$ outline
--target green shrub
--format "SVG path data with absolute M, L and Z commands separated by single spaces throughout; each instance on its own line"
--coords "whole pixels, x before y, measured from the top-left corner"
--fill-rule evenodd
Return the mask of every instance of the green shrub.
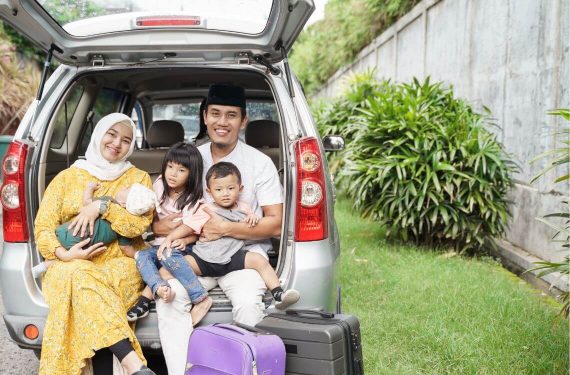
M 530 270 L 539 270 L 538 276 L 541 276 L 555 272 L 559 272 L 566 275 L 570 275 L 570 255 L 567 254 L 570 247 L 570 197 L 566 196 L 566 199 L 561 202 L 563 210 L 560 212 L 552 213 L 538 219 L 557 231 L 553 239 L 556 242 L 560 242 L 567 253 L 562 262 L 551 262 L 545 261 L 536 263 L 537 267 Z M 567 123 L 565 128 L 554 135 L 561 139 L 561 147 L 556 148 L 541 155 L 534 159 L 534 161 L 548 157 L 551 157 L 549 164 L 546 168 L 533 178 L 531 182 L 535 181 L 551 170 L 563 170 L 562 175 L 555 178 L 555 183 L 564 182 L 570 180 L 570 174 L 568 168 L 570 168 L 570 127 Z M 560 296 L 560 300 L 564 304 L 559 314 L 568 318 L 570 314 L 570 295 L 569 291 L 563 291 Z M 549 112 L 549 114 L 559 116 L 566 121 L 570 121 L 570 109 L 559 109 L 554 111 Z M 559 225 L 551 222 L 551 218 L 557 218 L 565 221 L 565 224 Z
M 331 135 L 341 135 L 348 141 L 352 140 L 358 128 L 359 124 L 355 122 L 354 116 L 360 114 L 359 109 L 363 108 L 366 104 L 367 99 L 377 94 L 384 83 L 377 81 L 374 77 L 374 69 L 348 78 L 347 87 L 339 98 L 333 101 L 317 101 L 312 103 L 312 110 L 319 132 L 322 136 Z M 344 166 L 345 155 L 346 151 L 331 153 L 327 153 L 327 157 L 330 171 L 335 176 Z
M 365 216 L 371 217 L 386 225 L 388 233 L 428 245 L 452 244 L 458 252 L 475 252 L 481 249 L 489 238 L 504 234 L 509 215 L 506 194 L 512 184 L 510 173 L 516 168 L 501 145 L 487 127 L 493 124 L 489 116 L 476 113 L 465 101 L 454 98 L 452 90 L 429 82 L 429 77 L 423 84 L 415 80 L 411 84 L 365 83 L 369 87 L 375 87 L 375 94 L 367 98 L 360 107 L 343 115 L 331 116 L 333 120 L 347 118 L 346 128 L 336 132 L 348 136 L 344 167 L 337 172 L 341 189 L 354 200 L 354 206 Z M 321 129 L 332 129 L 342 127 L 333 123 L 323 124 L 327 119 L 320 117 L 326 110 L 317 116 Z M 345 98 L 331 104 L 331 109 L 343 102 Z M 360 88 L 352 86 L 352 94 Z

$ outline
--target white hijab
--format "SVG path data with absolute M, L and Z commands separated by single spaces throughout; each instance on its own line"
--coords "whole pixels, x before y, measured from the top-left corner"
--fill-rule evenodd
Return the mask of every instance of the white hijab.
M 111 113 L 100 120 L 95 127 L 88 147 L 85 156 L 85 160 L 79 159 L 72 165 L 85 170 L 95 177 L 101 180 L 110 181 L 117 179 L 126 171 L 134 165 L 125 160 L 133 153 L 135 142 L 136 128 L 134 123 L 129 116 L 119 113 Z M 129 150 L 125 156 L 119 160 L 112 163 L 108 161 L 102 156 L 100 148 L 103 137 L 110 128 L 117 123 L 121 123 L 132 127 L 132 141 Z

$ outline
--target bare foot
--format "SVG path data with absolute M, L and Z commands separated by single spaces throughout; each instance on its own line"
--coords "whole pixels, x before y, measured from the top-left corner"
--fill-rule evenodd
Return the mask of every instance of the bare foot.
M 197 304 L 195 304 L 192 308 L 191 312 L 192 322 L 193 326 L 196 326 L 204 317 L 212 306 L 213 302 L 212 298 L 208 296 L 203 300 Z
M 170 286 L 166 285 L 162 285 L 157 288 L 156 294 L 164 301 L 164 302 L 169 303 L 173 300 L 176 294 L 173 290 L 171 290 Z

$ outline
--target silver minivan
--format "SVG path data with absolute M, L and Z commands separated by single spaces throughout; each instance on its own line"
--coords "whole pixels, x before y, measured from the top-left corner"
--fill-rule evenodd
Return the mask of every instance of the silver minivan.
M 44 324 L 48 309 L 42 294 L 41 280 L 33 278 L 31 268 L 42 260 L 34 241 L 34 219 L 44 191 L 55 175 L 84 155 L 94 124 L 106 114 L 117 111 L 131 115 L 137 125 L 137 149 L 129 160 L 155 178 L 159 173 L 162 159 L 169 146 L 179 140 L 177 133 L 188 139 L 197 136 L 197 124 L 185 126 L 179 119 L 197 118 L 200 104 L 211 84 L 220 83 L 239 85 L 245 88 L 250 120 L 243 137 L 246 142 L 272 158 L 279 172 L 285 194 L 285 206 L 281 238 L 274 238 L 270 259 L 285 287 L 300 290 L 302 299 L 295 308 L 340 310 L 340 293 L 335 281 L 335 265 L 340 249 L 333 207 L 334 195 L 323 150 L 343 148 L 343 140 L 337 137 L 320 139 L 301 87 L 288 66 L 287 55 L 314 8 L 313 0 L 210 0 L 206 1 L 98 0 L 87 1 L 61 0 L 0 0 L 0 17 L 45 50 L 47 66 L 53 57 L 61 63 L 48 80 L 46 67 L 38 95 L 22 121 L 2 163 L 3 184 L 0 189 L 3 214 L 4 245 L 0 265 L 0 285 L 4 301 L 4 320 L 12 339 L 22 348 L 40 349 Z M 156 315 L 153 310 L 150 316 L 137 322 L 136 333 L 145 349 L 160 349 Z M 216 302 L 202 324 L 232 321 L 232 306 L 219 288 L 210 292 Z

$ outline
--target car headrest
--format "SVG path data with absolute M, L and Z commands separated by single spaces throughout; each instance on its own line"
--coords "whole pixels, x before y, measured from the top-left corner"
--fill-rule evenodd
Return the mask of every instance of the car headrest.
M 274 148 L 279 148 L 279 132 L 280 128 L 279 124 L 271 120 L 256 120 L 248 123 L 245 132 L 245 140 L 247 144 L 255 148 L 261 148 L 265 147 Z
M 152 123 L 147 133 L 147 141 L 150 147 L 154 148 L 161 147 L 169 147 L 178 142 L 184 141 L 184 128 L 180 122 L 169 120 L 159 120 Z

